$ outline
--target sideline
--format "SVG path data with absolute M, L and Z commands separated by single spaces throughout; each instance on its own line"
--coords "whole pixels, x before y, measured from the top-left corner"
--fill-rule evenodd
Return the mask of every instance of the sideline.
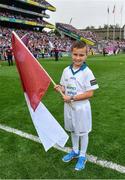
M 118 164 L 111 162 L 112 161 L 101 160 L 97 157 L 92 155 L 87 155 L 87 160 L 92 163 L 99 165 L 99 166 L 115 170 L 116 171 L 121 173 L 125 173 L 125 166 L 122 166 Z M 41 143 L 38 137 L 31 134 L 26 133 L 20 130 L 16 129 L 0 124 L 0 129 L 5 131 L 8 132 L 12 133 L 25 138 L 36 142 L 39 143 Z M 62 148 L 56 145 L 53 147 L 61 151 L 65 152 L 69 152 L 71 149 L 67 147 Z

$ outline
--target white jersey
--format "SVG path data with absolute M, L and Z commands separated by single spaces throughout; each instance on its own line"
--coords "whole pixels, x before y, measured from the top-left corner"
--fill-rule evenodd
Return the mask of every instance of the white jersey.
M 65 129 L 69 131 L 73 132 L 78 135 L 82 135 L 90 132 L 92 128 L 92 124 L 91 111 L 90 103 L 88 99 L 87 100 L 75 101 L 71 103 L 65 103 L 64 106 L 64 117 Z M 72 68 L 72 66 L 69 66 L 64 69 L 60 82 L 61 85 L 64 86 L 65 90 L 65 95 L 72 96 L 85 93 L 86 91 L 95 90 L 99 88 L 95 78 L 92 72 L 86 65 L 87 64 L 83 64 L 80 69 L 74 72 Z

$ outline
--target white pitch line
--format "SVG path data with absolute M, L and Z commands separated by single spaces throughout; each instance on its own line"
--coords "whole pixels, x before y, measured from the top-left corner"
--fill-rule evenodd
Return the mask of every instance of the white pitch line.
M 121 173 L 125 173 L 125 166 L 122 166 L 118 164 L 111 162 L 112 161 L 101 160 L 97 157 L 92 155 L 87 155 L 87 160 L 90 162 L 106 168 L 112 169 L 116 171 Z M 4 131 L 12 133 L 25 138 L 28 139 L 29 139 L 38 143 L 41 143 L 39 138 L 36 136 L 29 134 L 17 129 L 13 128 L 0 124 L 0 129 L 4 130 Z M 60 147 L 57 145 L 56 145 L 53 147 L 61 151 L 66 152 L 68 152 L 72 149 L 68 147 L 63 147 L 65 148 Z

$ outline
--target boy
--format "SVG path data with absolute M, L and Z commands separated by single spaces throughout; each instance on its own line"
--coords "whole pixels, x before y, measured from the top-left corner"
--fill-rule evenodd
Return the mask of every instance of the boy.
M 75 170 L 81 170 L 85 168 L 85 163 L 87 159 L 86 157 L 86 153 L 88 144 L 88 135 L 92 128 L 91 115 L 91 109 L 89 99 L 93 96 L 94 90 L 98 89 L 98 85 L 94 76 L 92 72 L 86 64 L 85 61 L 87 57 L 87 47 L 86 43 L 82 42 L 75 42 L 72 47 L 71 49 L 72 55 L 72 59 L 73 63 L 69 66 L 64 69 L 63 73 L 61 78 L 60 85 L 56 85 L 55 88 L 58 91 L 62 90 L 61 91 L 65 94 L 61 97 L 63 97 L 64 103 L 64 118 L 65 128 L 66 130 L 71 132 L 72 147 L 72 151 L 63 157 L 62 159 L 64 162 L 68 162 L 75 158 L 78 158 L 78 160 L 75 167 Z M 80 152 L 79 149 L 79 140 L 80 142 Z

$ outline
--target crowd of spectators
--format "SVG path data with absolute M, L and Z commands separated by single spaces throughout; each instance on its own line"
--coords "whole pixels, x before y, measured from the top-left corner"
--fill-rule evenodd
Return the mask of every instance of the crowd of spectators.
M 6 60 L 5 53 L 5 52 L 9 45 L 10 47 L 11 45 L 11 38 L 12 30 L 16 31 L 20 38 L 27 34 L 29 40 L 28 47 L 30 51 L 34 54 L 34 56 L 38 57 L 41 53 L 43 58 L 46 54 L 47 55 L 51 56 L 53 51 L 56 49 L 57 50 L 60 52 L 68 52 L 69 54 L 73 40 L 70 40 L 72 39 L 65 36 L 58 36 L 53 32 L 48 32 L 44 31 L 42 32 L 26 30 L 16 30 L 8 28 L 2 27 L 0 25 L 0 53 Z M 97 52 L 102 52 L 104 48 L 109 52 L 113 52 L 113 51 L 118 49 L 121 50 L 125 50 L 125 41 L 108 41 L 104 40 L 97 43 L 99 45 L 96 45 L 94 51 Z M 73 31 L 73 32 L 77 32 L 77 31 L 74 27 L 66 25 L 65 28 L 67 28 Z
M 32 21 L 43 25 L 50 24 L 48 23 L 43 20 L 41 20 L 43 19 L 39 17 L 32 19 L 34 18 L 24 17 L 26 16 L 12 14 L 8 12 L 0 12 L 0 16 L 11 18 L 23 20 L 30 21 Z
M 20 38 L 24 36 L 24 35 L 28 33 L 28 38 L 29 40 L 28 47 L 32 53 L 36 56 L 40 55 L 41 53 L 43 58 L 45 54 L 50 56 L 53 50 L 56 49 L 60 52 L 70 52 L 71 47 L 72 43 L 73 40 L 67 37 L 61 37 L 54 34 L 56 33 L 50 32 L 48 33 L 44 31 L 43 32 L 39 32 L 23 30 L 15 30 L 17 34 L 18 34 Z M 12 31 L 13 29 L 2 27 L 0 27 L 0 54 L 2 54 L 4 58 L 4 52 L 5 52 L 7 47 L 10 46 L 11 46 L 11 37 Z M 99 42 L 99 44 L 100 46 L 95 47 L 97 53 L 98 52 L 102 52 L 103 48 L 107 49 L 105 50 L 113 53 L 114 49 L 124 49 L 125 51 L 125 41 L 113 41 L 109 40 L 111 41 L 103 41 Z
M 121 51 L 124 51 L 125 53 L 125 40 L 118 40 L 120 41 L 116 40 L 118 41 L 108 40 L 103 40 L 98 43 L 98 48 L 99 52 L 101 52 L 105 55 L 106 54 L 110 55 L 113 54 L 117 54 Z
M 48 33 L 44 31 L 42 32 L 38 32 L 22 30 L 15 30 L 16 32 L 19 36 L 20 38 L 26 34 L 28 33 L 28 35 L 27 35 L 29 39 L 28 47 L 33 54 L 36 55 L 40 54 L 44 52 L 44 54 L 51 54 L 54 49 L 56 49 L 61 52 L 69 52 L 72 44 L 72 40 L 70 38 L 66 37 L 61 38 L 60 36 L 57 36 L 53 33 Z M 11 46 L 11 38 L 12 30 L 14 30 L 14 29 L 7 28 L 3 27 L 0 27 L 0 54 L 3 54 L 5 50 L 8 46 Z
M 44 0 L 32 0 L 39 3 L 40 4 L 47 5 L 45 6 L 50 6 L 50 4 Z
M 82 37 L 90 40 L 94 42 L 97 42 L 97 38 L 95 33 L 88 31 L 84 31 L 84 32 L 77 29 L 71 25 L 69 24 L 60 23 L 56 23 L 56 26 L 59 27 L 59 26 L 72 32 Z

